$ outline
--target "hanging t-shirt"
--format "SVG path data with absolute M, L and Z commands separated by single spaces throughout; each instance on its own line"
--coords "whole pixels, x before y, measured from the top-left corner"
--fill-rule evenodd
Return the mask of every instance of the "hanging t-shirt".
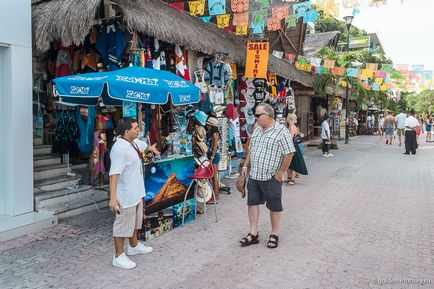
M 205 70 L 205 81 L 212 85 L 219 87 L 224 87 L 226 83 L 229 79 L 229 75 L 230 75 L 228 68 L 225 63 L 214 60 L 213 60 L 206 65 Z
M 121 64 L 121 56 L 123 51 L 125 47 L 125 41 L 123 33 L 117 23 L 110 25 L 102 26 L 98 35 L 96 43 L 96 47 L 104 62 L 107 66 L 109 70 L 115 70 L 120 68 Z

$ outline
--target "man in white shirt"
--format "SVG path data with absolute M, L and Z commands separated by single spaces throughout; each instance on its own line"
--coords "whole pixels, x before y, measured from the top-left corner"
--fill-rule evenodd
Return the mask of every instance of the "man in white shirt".
M 405 130 L 405 122 L 407 118 L 407 115 L 403 112 L 402 108 L 399 113 L 396 117 L 396 122 L 397 132 L 399 140 L 399 146 L 401 146 L 401 137 L 404 136 Z
M 380 136 L 383 136 L 384 134 L 384 122 L 385 118 L 382 116 L 384 115 L 380 115 L 379 121 L 378 125 L 379 131 Z
M 115 254 L 113 257 L 112 265 L 123 269 L 131 269 L 136 267 L 135 262 L 131 261 L 126 255 L 132 255 L 150 253 L 153 249 L 138 242 L 137 235 L 137 230 L 142 228 L 143 212 L 143 198 L 145 195 L 142 161 L 142 152 L 148 150 L 157 155 L 160 154 L 154 145 L 150 146 L 137 138 L 140 131 L 136 120 L 129 118 L 125 118 L 120 120 L 118 128 L 120 137 L 118 137 L 111 150 L 110 155 L 111 162 L 110 173 L 110 199 L 109 206 L 113 213 L 117 213 L 113 226 L 113 234 L 115 245 Z M 124 248 L 124 239 L 129 237 L 129 244 L 125 255 Z
M 333 154 L 329 153 L 329 149 L 331 141 L 330 138 L 330 127 L 328 122 L 328 118 L 329 118 L 327 114 L 325 114 L 324 119 L 321 126 L 321 136 L 323 144 L 322 150 L 323 154 L 323 157 L 327 157 L 326 158 L 335 156 Z
M 372 116 L 369 114 L 366 119 L 367 128 L 370 128 L 368 129 L 372 128 Z
M 414 156 L 416 153 L 417 146 L 416 135 L 416 130 L 420 125 L 418 121 L 414 116 L 414 112 L 413 111 L 409 114 L 411 115 L 406 119 L 405 124 L 405 153 L 403 154 L 410 155 L 410 151 Z

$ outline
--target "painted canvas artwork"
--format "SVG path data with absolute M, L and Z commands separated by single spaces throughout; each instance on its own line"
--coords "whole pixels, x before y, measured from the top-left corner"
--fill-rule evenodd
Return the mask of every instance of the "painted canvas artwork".
M 194 161 L 193 156 L 179 159 L 146 164 L 144 172 L 145 174 L 144 178 L 146 191 L 145 202 L 145 211 L 147 215 L 160 211 L 183 201 L 187 189 L 191 182 L 190 176 L 194 174 Z
M 185 202 L 184 221 L 185 224 L 191 222 L 196 219 L 195 218 L 195 204 L 196 206 L 195 198 L 191 198 L 193 199 L 190 199 Z M 182 225 L 182 217 L 183 209 L 182 202 L 180 203 L 172 206 L 173 222 L 173 227 L 176 228 Z

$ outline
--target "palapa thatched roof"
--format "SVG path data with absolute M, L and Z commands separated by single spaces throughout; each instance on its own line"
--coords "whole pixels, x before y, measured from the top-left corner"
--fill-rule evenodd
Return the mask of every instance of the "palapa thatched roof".
M 169 6 L 161 0 L 116 0 L 117 5 L 122 9 L 125 21 L 131 29 L 148 34 L 166 42 L 180 45 L 188 49 L 211 55 L 223 53 L 228 60 L 243 66 L 246 60 L 246 39 L 219 28 L 214 23 L 203 23 L 199 18 L 191 16 L 185 12 L 180 11 Z M 64 45 L 81 44 L 91 28 L 95 23 L 95 16 L 101 0 L 53 0 L 33 6 L 33 34 L 37 50 L 43 52 L 48 50 L 52 41 L 61 40 Z M 269 59 L 269 73 L 276 74 L 310 87 L 312 86 L 312 75 L 299 71 L 293 66 L 271 55 Z
M 89 33 L 89 29 L 95 24 L 95 15 L 101 0 L 53 0 L 32 6 L 32 13 L 33 35 L 35 45 L 38 51 L 43 52 L 47 51 L 50 47 L 50 43 L 60 39 L 65 46 L 73 44 L 81 44 Z
M 305 56 L 309 57 L 313 57 L 322 47 L 326 46 L 330 46 L 336 48 L 336 46 L 338 42 L 340 34 L 340 31 L 333 31 L 331 32 L 318 33 L 308 34 L 306 35 L 303 48 L 304 54 Z

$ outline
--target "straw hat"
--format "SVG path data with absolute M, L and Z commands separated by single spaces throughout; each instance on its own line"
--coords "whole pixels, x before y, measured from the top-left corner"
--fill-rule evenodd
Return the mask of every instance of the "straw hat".
M 194 135 L 197 141 L 199 142 L 203 142 L 205 140 L 206 136 L 206 131 L 204 127 L 202 126 L 197 126 L 195 127 L 195 131 Z
M 199 202 L 204 203 L 210 200 L 212 196 L 212 192 L 211 187 L 208 181 L 209 180 L 200 179 L 196 179 L 197 183 L 196 192 L 195 196 L 198 203 Z
M 214 127 L 218 127 L 218 121 L 217 119 L 213 117 L 209 117 L 207 121 L 206 120 L 206 124 L 207 124 Z

